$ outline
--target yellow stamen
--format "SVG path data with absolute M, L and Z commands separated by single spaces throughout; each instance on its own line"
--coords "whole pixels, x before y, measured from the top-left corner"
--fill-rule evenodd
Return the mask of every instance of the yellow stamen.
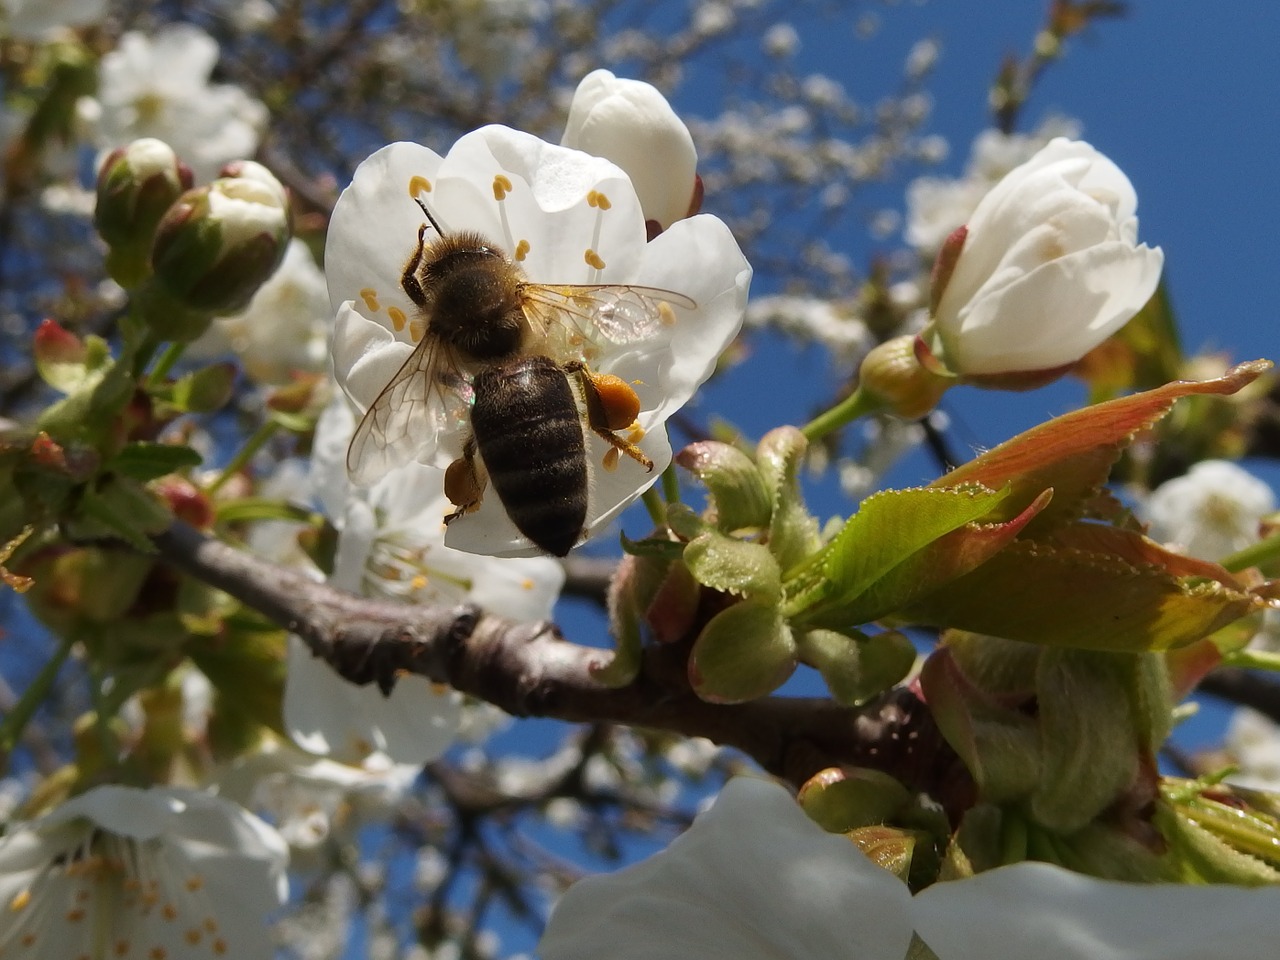
M 523 261 L 527 256 L 530 250 L 530 243 L 525 239 L 521 239 L 515 247 L 514 258 L 517 262 Z
M 607 210 L 611 208 L 611 203 L 606 195 L 599 191 L 591 190 L 587 196 L 587 201 L 589 206 L 602 210 Z
M 677 318 L 674 309 L 665 300 L 658 303 L 658 310 L 660 323 L 665 326 L 671 326 L 675 324 Z
M 606 265 L 604 261 L 596 251 L 592 249 L 587 249 L 584 253 L 584 259 L 587 264 L 597 270 L 603 270 Z
M 387 307 L 388 315 L 393 325 L 393 328 L 397 333 L 403 330 L 407 321 L 405 313 L 399 308 L 394 306 Z
M 10 909 L 15 912 L 21 911 L 30 903 L 31 897 L 31 893 L 29 889 L 24 889 L 12 898 L 10 905 Z
M 513 184 L 504 174 L 499 174 L 494 177 L 493 184 L 493 191 L 495 200 L 500 201 L 504 200 L 506 195 L 513 190 Z
M 202 938 L 203 935 L 201 929 L 192 927 L 188 929 L 184 935 L 185 940 L 191 945 L 194 946 L 198 944 Z
M 410 196 L 415 198 L 421 193 L 428 193 L 432 191 L 432 185 L 430 181 L 424 177 L 417 175 L 410 178 L 408 187 Z
M 602 464 L 605 470 L 612 473 L 617 468 L 619 460 L 619 449 L 612 447 L 606 452 L 603 458 Z
M 172 903 L 166 903 L 162 908 L 161 912 L 164 919 L 171 921 L 177 918 L 178 914 L 178 911 Z
M 373 312 L 378 312 L 380 309 L 377 292 L 375 289 L 367 287 L 360 290 L 359 294 L 368 309 Z
M 416 343 L 422 339 L 426 332 L 427 324 L 424 319 L 416 318 L 409 323 L 409 330 L 412 341 Z
M 193 892 L 200 890 L 205 885 L 202 877 L 198 875 L 193 875 L 187 879 L 185 885 L 188 891 Z

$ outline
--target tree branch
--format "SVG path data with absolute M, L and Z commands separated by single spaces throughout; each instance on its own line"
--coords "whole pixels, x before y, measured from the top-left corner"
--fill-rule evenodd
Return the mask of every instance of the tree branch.
M 842 764 L 874 767 L 890 772 L 912 788 L 927 791 L 949 807 L 969 798 L 968 778 L 932 723 L 929 712 L 910 690 L 896 689 L 857 709 L 824 699 L 771 697 L 741 704 L 708 704 L 686 689 L 671 689 L 653 678 L 670 673 L 658 661 L 664 649 L 647 650 L 645 667 L 632 684 L 615 690 L 596 681 L 594 671 L 609 661 L 611 652 L 568 642 L 553 623 L 523 624 L 464 605 L 452 609 L 378 601 L 356 597 L 272 564 L 177 522 L 154 540 L 163 557 L 175 567 L 230 594 L 299 637 L 343 677 L 357 684 L 375 683 L 388 692 L 402 673 L 418 674 L 494 704 L 513 715 L 547 717 L 573 722 L 614 722 L 698 736 L 742 750 L 770 772 L 798 784 L 825 767 Z

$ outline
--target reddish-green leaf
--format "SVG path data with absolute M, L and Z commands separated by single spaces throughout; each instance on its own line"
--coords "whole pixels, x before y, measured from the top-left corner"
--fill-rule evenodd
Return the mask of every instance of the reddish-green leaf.
M 933 488 L 951 488 L 976 483 L 996 490 L 1010 484 L 1013 492 L 997 511 L 1001 520 L 1016 516 L 1047 488 L 1054 489 L 1054 502 L 1028 527 L 1027 535 L 1032 537 L 1058 523 L 1080 516 L 1083 503 L 1091 499 L 1106 481 L 1112 466 L 1136 433 L 1164 416 L 1177 399 L 1194 395 L 1233 395 L 1272 366 L 1268 360 L 1239 364 L 1222 377 L 1199 382 L 1178 381 L 1147 391 L 1074 411 L 1028 430 L 938 479 Z

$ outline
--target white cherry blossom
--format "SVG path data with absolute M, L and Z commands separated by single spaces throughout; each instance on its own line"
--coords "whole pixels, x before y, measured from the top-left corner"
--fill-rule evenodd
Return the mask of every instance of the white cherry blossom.
M 598 69 L 586 75 L 575 90 L 561 144 L 616 162 L 632 180 L 646 220 L 654 220 L 664 229 L 688 215 L 695 191 L 697 155 L 691 133 L 659 90 L 646 82 L 617 77 L 608 70 Z
M 595 372 L 615 375 L 635 387 L 641 406 L 635 429 L 638 446 L 655 464 L 651 473 L 626 458 L 612 470 L 603 468 L 611 448 L 593 433 L 587 436 L 587 454 L 593 477 L 585 533 L 597 533 L 653 483 L 672 458 L 664 423 L 712 372 L 716 359 L 739 330 L 751 271 L 726 226 L 715 217 L 701 216 L 679 221 L 649 244 L 636 191 L 623 171 L 610 162 L 503 127 L 490 126 L 466 135 L 443 157 L 420 145 L 399 142 L 384 148 L 362 163 L 334 210 L 325 257 L 330 294 L 337 315 L 332 346 L 337 382 L 361 414 L 367 410 L 413 352 L 426 324 L 402 287 L 401 276 L 425 218 L 414 197 L 427 203 L 444 232 L 476 231 L 514 259 L 529 281 L 546 284 L 626 284 L 672 291 L 673 297 L 655 331 L 620 344 L 595 336 L 579 346 Z M 374 477 L 412 459 L 444 468 L 460 456 L 467 433 L 466 422 L 424 416 L 405 426 L 405 432 L 366 473 Z M 517 530 L 491 491 L 477 511 L 450 523 L 446 543 L 461 550 L 503 556 L 531 556 L 538 552 Z M 681 305 L 687 297 L 697 308 Z
M 210 35 L 190 24 L 166 25 L 150 35 L 139 32 L 124 33 L 115 49 L 102 58 L 96 102 L 85 103 L 81 112 L 92 128 L 94 141 L 107 150 L 142 137 L 155 137 L 168 143 L 191 168 L 198 182 L 214 178 L 224 163 L 253 156 L 268 118 L 267 107 L 235 85 L 208 83 L 218 57 L 218 45 Z
M 1139 511 L 1149 525 L 1149 536 L 1199 559 L 1217 561 L 1258 541 L 1260 520 L 1276 509 L 1275 495 L 1267 483 L 1231 461 L 1207 460 L 1193 465 L 1187 473 L 1167 481 L 1153 490 Z
M 0 955 L 51 958 L 101 957 L 235 958 L 269 960 L 274 954 L 264 918 L 286 899 L 287 846 L 278 834 L 261 820 L 229 801 L 205 793 L 169 788 L 140 789 L 106 784 L 74 798 L 39 820 L 13 824 L 0 842 Z
M 985 195 L 967 222 L 965 241 L 921 339 L 938 360 L 953 373 L 971 375 L 1017 374 L 1052 370 L 1069 365 L 1123 326 L 1147 303 L 1158 284 L 1163 263 L 1163 251 L 1137 242 L 1136 194 L 1125 173 L 1088 143 L 1057 138 L 1006 176 Z
M 825 833 L 805 815 L 784 788 L 762 781 L 739 777 L 729 783 L 711 808 L 665 850 L 616 874 L 586 878 L 571 887 L 555 908 L 540 946 L 541 960 L 639 960 L 683 956 L 712 960 L 827 960 L 832 957 L 889 960 L 931 956 L 917 945 L 907 954 L 914 935 L 940 960 L 1200 960 L 1207 957 L 1269 960 L 1280 932 L 1280 889 L 1123 883 L 1098 880 L 1043 863 L 1020 863 L 961 880 L 936 883 L 913 898 L 901 880 L 874 864 L 844 837 Z
M 247 308 L 241 313 L 216 320 L 207 332 L 187 348 L 187 357 L 209 357 L 233 351 L 239 357 L 246 373 L 258 383 L 275 385 L 287 383 L 293 373 L 298 371 L 320 373 L 328 367 L 327 339 L 332 318 L 324 275 L 304 241 L 295 238 L 290 241 L 279 268 L 255 293 Z
M 441 471 L 418 464 L 402 465 L 369 489 L 354 488 L 345 480 L 345 452 L 355 421 L 342 396 L 331 403 L 317 426 L 312 479 L 316 495 L 340 532 L 331 584 L 360 595 L 420 603 L 458 604 L 466 601 L 511 618 L 533 622 L 548 618 L 565 577 L 562 566 L 549 558 L 499 559 L 458 551 L 445 545 L 443 517 L 446 511 Z M 398 763 L 421 763 L 437 758 L 457 737 L 464 709 L 459 694 L 414 675 L 400 677 L 389 697 L 372 686 L 356 687 L 311 655 L 300 639 L 291 637 L 284 703 L 285 724 L 295 742 L 307 751 L 356 764 L 379 752 Z

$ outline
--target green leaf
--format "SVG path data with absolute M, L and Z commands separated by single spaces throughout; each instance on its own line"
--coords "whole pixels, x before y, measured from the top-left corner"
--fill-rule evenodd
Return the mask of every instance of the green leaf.
M 911 579 L 927 568 L 926 558 L 911 559 L 947 534 L 990 513 L 1009 493 L 974 486 L 950 490 L 923 488 L 880 492 L 866 499 L 833 540 L 800 569 L 789 575 L 785 585 L 787 615 L 802 618 L 806 623 L 841 629 L 865 622 L 902 604 L 918 591 Z M 911 566 L 890 581 L 897 568 L 905 564 Z M 864 596 L 879 585 L 880 589 L 868 599 Z
M 81 498 L 71 525 L 70 534 L 77 538 L 118 537 L 142 553 L 154 553 L 155 549 L 148 536 L 166 528 L 172 519 L 171 515 L 154 495 L 138 482 L 124 477 L 109 477 L 96 488 L 87 488 Z
M 1163 650 L 1191 643 L 1246 615 L 1266 608 L 1266 602 L 1232 583 L 1161 567 L 1155 563 L 1134 563 L 1134 555 L 1083 549 L 1064 536 L 1056 542 L 1015 541 L 974 571 L 948 583 L 897 612 L 907 622 L 948 627 L 1049 646 L 1118 651 Z M 1096 528 L 1109 543 L 1143 539 L 1126 531 L 1081 524 L 1059 533 L 1085 528 L 1080 544 L 1088 544 Z M 1146 555 L 1154 557 L 1159 548 L 1147 541 Z
M 104 465 L 104 470 L 120 474 L 135 480 L 146 481 L 200 465 L 203 461 L 200 455 L 192 448 L 182 445 L 139 441 L 128 444 L 114 457 Z
M 793 671 L 796 664 L 796 647 L 789 627 L 776 608 L 744 601 L 722 611 L 710 620 L 696 640 L 689 659 L 689 680 L 696 694 L 703 700 L 720 703 L 737 703 L 767 695 L 783 683 Z
M 235 385 L 236 369 L 232 363 L 217 363 L 186 374 L 170 385 L 156 389 L 157 396 L 182 412 L 199 413 L 209 413 L 221 409 L 230 399 Z
M 1165 415 L 1177 399 L 1194 395 L 1233 395 L 1272 366 L 1267 360 L 1238 365 L 1222 377 L 1198 382 L 1178 381 L 1152 390 L 1078 410 L 1053 419 L 1019 435 L 939 478 L 930 486 L 945 489 L 976 483 L 995 490 L 1010 485 L 1011 493 L 991 520 L 1006 520 L 1018 515 L 1047 489 L 1054 489 L 1054 502 L 1028 526 L 1027 535 L 1034 537 L 1064 521 L 1076 519 L 1105 483 L 1114 463 L 1136 434 Z
M 93 374 L 86 376 L 77 390 L 45 410 L 38 419 L 37 427 L 62 443 L 75 439 L 83 440 L 96 447 L 106 439 L 107 431 L 133 396 L 135 382 L 130 369 L 132 359 L 126 355 L 109 362 Z
M 216 506 L 218 521 L 222 523 L 234 523 L 251 521 L 274 520 L 304 523 L 318 527 L 324 523 L 324 516 L 304 506 L 268 497 L 242 497 L 219 501 Z

